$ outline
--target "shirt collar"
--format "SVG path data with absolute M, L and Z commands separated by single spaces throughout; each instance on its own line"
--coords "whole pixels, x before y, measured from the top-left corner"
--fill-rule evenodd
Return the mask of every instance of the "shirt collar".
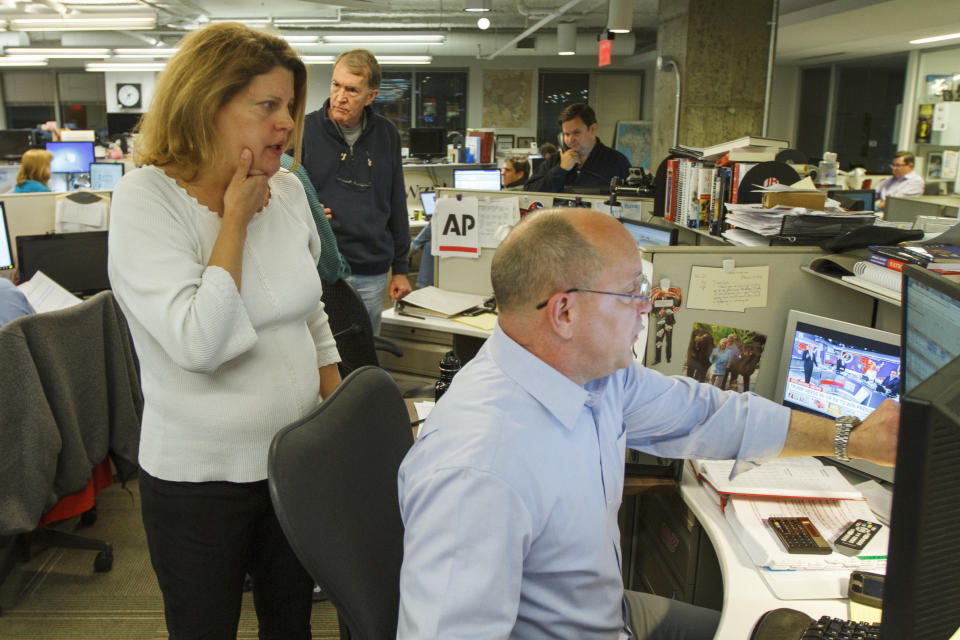
M 494 361 L 502 371 L 522 389 L 543 405 L 567 430 L 573 427 L 589 395 L 588 391 L 568 378 L 517 343 L 504 332 L 498 322 L 493 334 L 487 343 Z

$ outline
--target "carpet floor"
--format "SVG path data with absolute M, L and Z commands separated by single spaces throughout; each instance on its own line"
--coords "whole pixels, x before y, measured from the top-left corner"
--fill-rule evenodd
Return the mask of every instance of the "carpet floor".
M 134 480 L 125 489 L 114 483 L 97 497 L 98 519 L 93 525 L 76 531 L 83 536 L 108 540 L 113 545 L 114 563 L 111 571 L 97 574 L 93 567 L 96 551 L 34 547 L 31 559 L 26 562 L 18 562 L 0 587 L 0 640 L 85 640 L 98 639 L 157 640 L 167 638 L 160 591 L 150 563 L 140 516 L 139 494 Z M 313 605 L 312 626 L 314 639 L 339 639 L 336 613 L 330 602 L 320 602 Z M 251 594 L 245 593 L 237 639 L 257 639 L 257 622 Z M 68 528 L 77 525 L 74 520 L 64 523 Z

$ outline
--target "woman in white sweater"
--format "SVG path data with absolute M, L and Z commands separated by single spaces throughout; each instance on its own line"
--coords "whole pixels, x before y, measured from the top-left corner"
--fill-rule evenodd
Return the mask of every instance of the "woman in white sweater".
M 338 355 L 322 304 L 317 264 L 320 242 L 302 186 L 293 174 L 279 173 L 281 153 L 291 148 L 299 155 L 306 96 L 306 67 L 284 40 L 234 24 L 216 24 L 187 36 L 157 82 L 151 107 L 141 122 L 136 151 L 139 168 L 123 178 L 113 193 L 109 245 L 109 273 L 113 291 L 127 318 L 140 361 L 145 404 L 140 447 L 142 514 L 152 561 L 163 595 L 170 638 L 235 638 L 245 572 L 252 576 L 261 638 L 309 639 L 312 581 L 289 548 L 272 508 L 266 483 L 268 445 L 279 429 L 307 414 L 339 384 Z

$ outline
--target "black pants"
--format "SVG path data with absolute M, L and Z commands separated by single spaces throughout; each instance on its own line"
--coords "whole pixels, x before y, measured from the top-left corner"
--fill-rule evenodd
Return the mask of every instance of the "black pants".
M 192 483 L 163 481 L 141 471 L 139 483 L 142 502 L 142 514 L 152 564 L 163 595 L 166 623 L 171 640 L 233 640 L 236 636 L 241 606 L 243 580 L 246 573 L 252 575 L 254 601 L 261 639 L 309 640 L 313 581 L 296 558 L 279 525 L 270 500 L 266 481 L 250 483 L 213 482 Z

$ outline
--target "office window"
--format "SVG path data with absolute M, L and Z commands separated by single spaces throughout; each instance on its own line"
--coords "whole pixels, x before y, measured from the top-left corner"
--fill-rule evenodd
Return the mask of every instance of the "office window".
M 567 104 L 589 101 L 589 73 L 540 72 L 539 79 L 538 128 L 537 135 L 538 143 L 551 142 L 558 145 L 561 129 L 558 123 L 559 114 Z
M 8 129 L 13 129 L 34 128 L 47 121 L 54 120 L 55 116 L 53 105 L 6 105 L 6 120 Z
M 407 146 L 412 110 L 412 92 L 413 72 L 383 72 L 380 88 L 372 106 L 375 110 L 393 123 L 397 128 L 401 135 L 403 145 Z
M 49 71 L 16 71 L 10 70 L 3 72 L 2 76 L 7 128 L 34 128 L 45 122 L 55 119 L 55 74 Z
M 417 74 L 417 127 L 441 127 L 447 130 L 465 133 L 466 123 L 467 73 L 461 71 L 430 71 Z
M 101 73 L 77 72 L 57 72 L 57 80 L 59 89 L 61 126 L 65 128 L 98 130 L 107 133 L 105 75 Z

